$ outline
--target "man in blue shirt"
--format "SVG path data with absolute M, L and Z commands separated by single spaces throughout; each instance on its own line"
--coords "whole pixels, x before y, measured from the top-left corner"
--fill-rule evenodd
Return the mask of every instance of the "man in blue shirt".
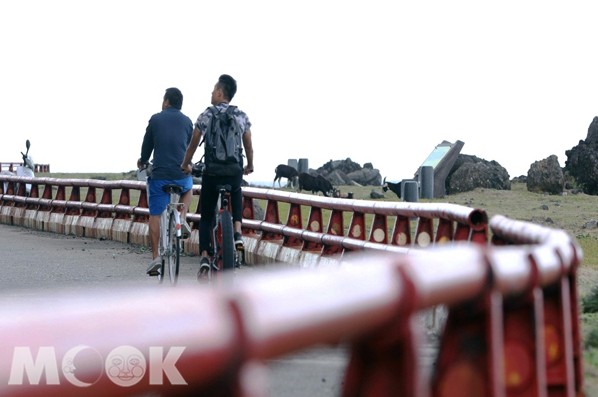
M 183 237 L 187 236 L 191 233 L 185 218 L 192 198 L 192 177 L 181 170 L 180 165 L 184 158 L 187 147 L 190 143 L 193 131 L 193 125 L 190 119 L 181 112 L 183 96 L 180 90 L 176 88 L 168 88 L 163 98 L 162 111 L 153 115 L 150 119 L 144 136 L 141 151 L 141 155 L 137 163 L 138 168 L 142 168 L 148 162 L 153 151 L 153 161 L 151 174 L 148 178 L 149 210 L 150 215 L 149 226 L 150 239 L 153 258 L 147 269 L 148 275 L 157 275 L 157 271 L 161 265 L 161 259 L 159 255 L 160 221 L 161 215 L 170 201 L 169 195 L 161 189 L 165 184 L 176 184 L 182 187 L 180 202 L 184 204 L 181 214 Z

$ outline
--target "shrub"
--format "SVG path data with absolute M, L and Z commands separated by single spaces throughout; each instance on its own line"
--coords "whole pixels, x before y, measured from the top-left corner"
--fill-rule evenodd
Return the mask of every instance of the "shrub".
M 583 313 L 598 313 L 598 287 L 594 287 L 592 291 L 585 297 L 583 298 L 582 305 L 583 309 Z
M 588 334 L 584 342 L 584 346 L 586 350 L 592 348 L 597 349 L 598 347 L 598 328 L 593 328 Z

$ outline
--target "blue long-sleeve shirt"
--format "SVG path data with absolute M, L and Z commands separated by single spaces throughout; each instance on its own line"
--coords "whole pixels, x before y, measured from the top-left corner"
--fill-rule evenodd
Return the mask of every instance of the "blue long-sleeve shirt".
M 180 168 L 182 162 L 188 145 L 192 137 L 193 127 L 191 120 L 178 109 L 169 107 L 151 117 L 147 126 L 142 145 L 140 158 L 142 162 L 148 161 L 153 151 L 153 166 L 151 178 L 157 180 L 166 179 L 173 180 L 184 179 L 187 175 Z

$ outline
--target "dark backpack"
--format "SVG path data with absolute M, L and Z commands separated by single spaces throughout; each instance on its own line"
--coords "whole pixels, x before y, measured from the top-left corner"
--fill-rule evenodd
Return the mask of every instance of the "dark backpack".
M 237 107 L 229 105 L 225 111 L 220 111 L 213 106 L 208 108 L 211 112 L 212 116 L 205 132 L 205 174 L 219 176 L 229 176 L 236 175 L 242 171 L 243 167 L 242 134 L 241 127 L 232 113 Z

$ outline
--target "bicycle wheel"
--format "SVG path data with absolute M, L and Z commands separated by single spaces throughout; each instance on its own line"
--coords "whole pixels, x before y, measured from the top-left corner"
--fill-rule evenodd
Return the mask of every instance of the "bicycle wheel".
M 162 283 L 164 279 L 165 265 L 165 261 L 163 257 L 161 259 L 161 265 L 159 269 L 158 270 L 158 274 L 157 276 L 159 284 L 161 284 Z
M 168 268 L 169 276 L 171 284 L 176 284 L 178 277 L 179 272 L 180 256 L 180 236 L 177 235 L 177 223 L 175 213 L 171 212 L 169 217 L 168 232 L 168 247 L 167 254 Z
M 166 268 L 165 263 L 165 256 L 167 251 L 168 235 L 167 233 L 168 231 L 166 224 L 167 217 L 165 212 L 161 213 L 160 227 L 159 252 L 161 259 L 161 265 L 159 269 L 159 272 L 157 277 L 160 284 L 164 281 Z
M 235 252 L 233 230 L 233 223 L 231 213 L 227 210 L 223 210 L 219 216 L 219 219 L 222 236 L 221 246 L 222 264 L 222 270 L 230 270 L 234 269 L 235 263 Z

